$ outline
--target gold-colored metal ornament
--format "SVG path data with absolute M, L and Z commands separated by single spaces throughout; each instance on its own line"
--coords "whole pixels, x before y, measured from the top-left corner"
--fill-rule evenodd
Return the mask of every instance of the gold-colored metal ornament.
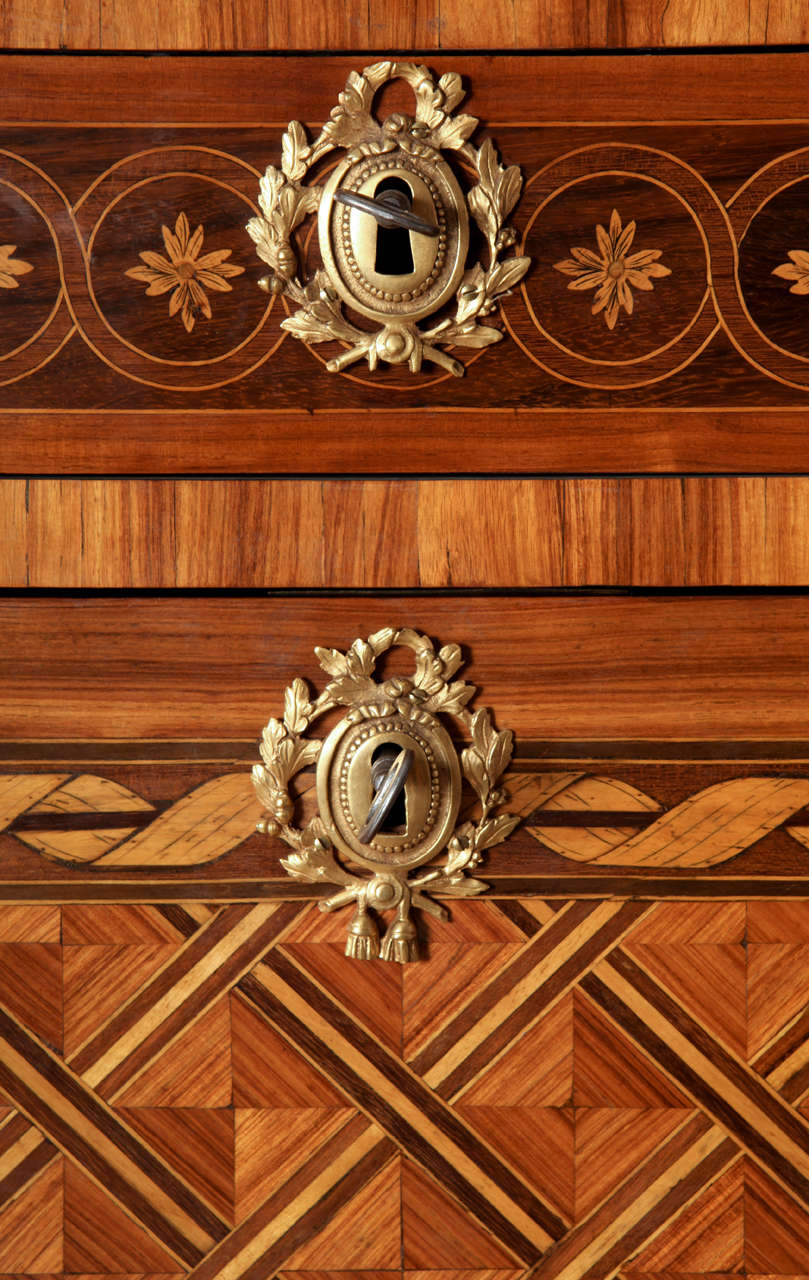
M 505 840 L 519 822 L 518 816 L 495 812 L 507 797 L 498 783 L 512 756 L 513 733 L 495 729 L 488 709 L 470 711 L 467 705 L 477 691 L 473 685 L 452 679 L 463 661 L 458 645 L 445 645 L 437 653 L 430 639 L 411 629 L 387 627 L 364 640 L 358 638 L 346 652 L 316 647 L 315 653 L 330 682 L 313 701 L 306 682 L 297 676 L 285 692 L 283 720 L 271 719 L 264 730 L 261 745 L 263 764 L 253 767 L 254 787 L 268 815 L 259 822 L 258 830 L 281 837 L 295 852 L 281 862 L 292 878 L 341 886 L 340 892 L 319 903 L 324 912 L 355 902 L 355 913 L 348 929 L 346 955 L 404 962 L 418 959 L 418 935 L 410 914 L 413 906 L 446 920 L 447 910 L 427 894 L 467 898 L 488 887 L 468 874 L 479 865 L 483 851 Z M 296 773 L 315 764 L 319 814 L 302 828 L 292 824 L 296 804 L 288 788 Z M 377 659 L 395 645 L 410 648 L 416 657 L 413 678 L 373 679 Z M 323 741 L 304 736 L 314 720 L 339 706 L 348 711 Z M 440 718 L 446 714 L 458 719 L 471 736 L 471 745 L 458 752 Z M 475 793 L 480 816 L 459 822 L 463 776 Z M 396 912 L 380 943 L 378 927 L 372 912 Z M 446 852 L 446 860 L 409 879 L 410 873 Z
M 328 122 L 311 145 L 302 124 L 293 120 L 283 136 L 281 170 L 269 165 L 260 184 L 259 203 L 263 214 L 246 224 L 259 256 L 273 271 L 259 283 L 269 292 L 286 295 L 299 309 L 280 326 L 305 343 L 340 342 L 348 349 L 327 362 L 327 370 L 337 372 L 364 358 L 372 371 L 381 362 L 418 371 L 425 359 L 461 377 L 465 366 L 440 348 L 450 346 L 480 348 L 502 340 L 501 330 L 479 322 L 494 311 L 497 300 L 519 282 L 530 264 L 529 257 L 500 257 L 517 239 L 506 221 L 519 196 L 523 182 L 517 166 L 502 167 L 491 138 L 478 148 L 468 141 L 479 122 L 474 116 L 452 114 L 464 95 L 460 75 L 449 72 L 436 81 L 427 68 L 407 62 L 384 61 L 351 73 Z M 416 116 L 394 113 L 379 123 L 372 114 L 373 97 L 383 84 L 398 77 L 413 88 Z M 318 239 L 323 265 L 309 281 L 302 281 L 293 234 L 308 215 L 318 213 Z M 467 267 L 470 213 L 486 239 L 488 262 Z M 320 159 L 338 148 L 345 151 L 323 185 L 305 185 L 304 180 Z M 466 198 L 443 152 L 454 153 L 477 178 Z M 424 330 L 417 323 L 445 309 L 454 299 L 455 311 Z M 380 326 L 368 331 L 344 315 L 343 306 Z

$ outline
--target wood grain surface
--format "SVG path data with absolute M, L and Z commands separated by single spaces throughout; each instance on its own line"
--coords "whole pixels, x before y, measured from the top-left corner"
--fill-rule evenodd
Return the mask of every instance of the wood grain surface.
M 204 58 L 176 56 L 108 56 L 97 53 L 45 57 L 19 49 L 4 58 L 5 79 L 1 120 L 9 124 L 92 125 L 149 125 L 155 121 L 158 104 L 163 125 L 263 129 L 267 147 L 273 142 L 266 131 L 276 125 L 281 128 L 305 105 L 307 121 L 313 126 L 326 120 L 347 75 L 375 53 L 358 44 L 351 52 L 332 56 L 310 44 L 304 54 Z M 608 121 L 639 125 L 678 121 L 695 124 L 703 120 L 801 122 L 807 116 L 801 76 L 804 49 L 781 51 L 669 54 L 664 50 L 627 51 L 614 58 L 579 50 L 573 58 L 533 50 L 528 53 L 463 53 L 464 106 L 491 128 L 523 123 L 530 104 L 530 119 L 543 124 Z M 458 69 L 458 53 L 437 52 L 429 58 L 429 66 L 440 75 Z M 144 77 L 150 81 L 151 93 L 143 96 Z M 114 98 L 108 92 L 111 79 L 115 85 Z
M 6 422 L 7 433 L 0 441 L 2 472 L 13 475 L 302 474 L 452 474 L 471 466 L 483 473 L 708 473 L 759 474 L 778 469 L 785 474 L 804 474 L 809 443 L 805 412 L 799 409 L 741 410 L 606 410 L 595 413 L 547 409 L 473 411 L 463 414 L 463 431 L 431 414 L 427 433 L 423 411 L 389 409 L 385 415 L 385 470 L 378 450 L 369 448 L 367 435 L 357 429 L 358 412 L 285 412 L 274 415 L 270 434 L 264 412 L 190 412 L 180 409 L 152 413 L 75 411 L 64 407 L 55 411 L 12 411 Z
M 216 358 L 214 331 L 170 332 L 118 278 L 191 188 L 153 164 L 136 173 L 166 200 L 99 203 L 90 284 L 107 313 L 84 348 L 70 322 L 87 323 L 70 265 L 70 235 L 81 237 L 85 190 L 142 147 L 220 148 L 260 169 L 287 118 L 324 119 L 347 72 L 364 58 L 335 59 L 4 59 L 4 148 L 34 158 L 59 215 L 17 180 L 13 216 L 0 235 L 33 270 L 18 276 L 30 333 L 0 402 L 0 588 L 0 671 L 0 1273 L 217 1280 L 577 1280 L 809 1275 L 809 1021 L 807 1017 L 809 769 L 805 706 L 809 601 L 800 594 L 542 595 L 541 588 L 807 585 L 807 480 L 807 467 L 802 300 L 771 269 L 802 245 L 803 173 L 791 158 L 790 186 L 711 254 L 740 251 L 740 285 L 761 345 L 741 354 L 734 320 L 679 374 L 635 389 L 578 387 L 578 367 L 592 357 L 647 359 L 644 344 L 673 336 L 705 265 L 675 182 L 652 199 L 635 178 L 580 185 L 579 219 L 557 198 L 528 249 L 552 263 L 592 237 L 615 203 L 639 224 L 634 249 L 660 248 L 672 272 L 609 329 L 557 272 L 559 341 L 586 357 L 547 373 L 526 315 L 507 304 L 510 358 L 470 368 L 454 421 L 440 418 L 441 396 L 326 382 L 311 354 L 281 348 L 258 378 L 212 392 L 153 385 L 160 359 Z M 493 893 L 427 925 L 427 957 L 415 966 L 360 964 L 342 955 L 344 919 L 316 911 L 315 890 L 281 875 L 278 843 L 257 835 L 249 774 L 258 733 L 294 673 L 317 680 L 314 643 L 341 645 L 393 620 L 471 649 L 468 674 L 521 747 L 507 783 L 523 827 L 484 867 Z M 187 50 L 420 48 L 439 71 L 458 67 L 430 50 L 760 44 L 807 40 L 805 6 L 664 0 L 542 3 L 291 4 L 10 2 L 0 16 L 5 48 Z M 616 140 L 662 147 L 706 175 L 721 206 L 760 168 L 805 145 L 805 59 L 729 57 L 511 60 L 463 57 L 477 110 L 523 166 L 547 163 L 566 127 L 569 146 Z M 251 171 L 209 231 L 208 190 L 195 204 L 209 244 L 226 248 L 257 176 Z M 235 289 L 214 299 L 227 327 L 257 317 Z M 536 473 L 727 471 L 723 476 L 540 476 Z M 524 142 L 525 103 L 548 154 Z M 39 333 L 60 286 L 64 303 Z
M 809 513 L 809 481 L 801 477 L 604 479 L 216 480 L 0 479 L 0 588 L 128 589 L 521 588 L 612 586 L 799 586 L 809 584 L 809 544 L 804 534 Z
M 218 7 L 191 0 L 139 0 L 135 3 L 100 5 L 94 0 L 49 1 L 34 8 L 14 0 L 3 8 L 2 45 L 7 48 L 138 50 L 257 50 L 369 48 L 464 49 L 599 48 L 799 43 L 809 39 L 809 26 L 803 5 L 793 0 L 774 5 L 765 0 L 696 3 L 692 0 L 619 0 L 579 0 L 569 5 L 553 0 L 530 5 L 521 0 L 497 0 L 464 5 L 455 0 L 417 0 L 411 5 L 384 5 L 380 2 L 336 4 L 333 0 L 313 0 L 303 7 L 290 2 L 256 3 L 249 0 Z
M 802 595 L 537 596 L 422 596 L 157 598 L 7 597 L 0 601 L 0 622 L 4 639 L 0 674 L 5 736 L 17 738 L 189 738 L 253 737 L 282 701 L 284 688 L 295 673 L 316 680 L 315 644 L 341 646 L 387 625 L 412 625 L 445 643 L 460 642 L 470 657 L 466 672 L 498 719 L 525 739 L 606 738 L 805 739 L 804 701 L 809 603 Z

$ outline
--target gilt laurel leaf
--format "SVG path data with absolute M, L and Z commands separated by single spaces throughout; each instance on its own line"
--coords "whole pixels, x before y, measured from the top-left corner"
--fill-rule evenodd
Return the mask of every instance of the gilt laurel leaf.
M 455 345 L 466 347 L 481 348 L 495 343 L 503 339 L 503 332 L 490 326 L 476 325 L 468 331 L 463 330 L 453 335 L 453 341 Z
M 291 121 L 282 139 L 282 168 L 285 175 L 292 181 L 303 179 L 307 170 L 306 161 L 310 153 L 306 132 L 303 126 L 297 121 Z
M 461 78 L 458 73 L 446 73 L 438 80 L 438 86 L 443 95 L 443 108 L 447 113 L 451 113 L 465 95 Z
M 285 692 L 285 701 L 284 722 L 290 733 L 297 734 L 304 732 L 308 725 L 313 709 L 309 699 L 307 685 L 302 678 L 296 677 Z
M 486 138 L 479 150 L 477 156 L 477 165 L 480 176 L 480 184 L 492 194 L 496 191 L 500 167 L 498 162 L 494 144 L 491 138 Z
M 494 740 L 494 731 L 489 712 L 487 708 L 481 708 L 473 714 L 470 726 L 474 744 L 483 759 L 485 759 Z
M 348 669 L 345 654 L 335 649 L 329 649 L 317 646 L 314 651 L 321 668 L 328 674 L 335 677 L 346 674 Z
M 518 167 L 514 165 L 508 167 L 500 176 L 497 193 L 497 202 L 501 219 L 505 219 L 514 207 L 518 199 L 522 186 L 522 178 Z
M 530 264 L 530 257 L 513 257 L 497 265 L 490 274 L 487 281 L 487 291 L 490 297 L 498 295 L 514 287 L 524 275 Z
M 269 765 L 274 759 L 279 741 L 286 736 L 286 729 L 283 723 L 271 717 L 263 732 L 260 747 L 260 752 L 265 763 Z
M 305 342 L 316 343 L 333 340 L 334 336 L 327 324 L 313 316 L 308 310 L 301 309 L 281 322 L 281 328 L 291 333 L 297 338 Z
M 431 137 L 433 145 L 438 149 L 456 150 L 460 149 L 474 131 L 478 123 L 477 118 L 463 114 L 456 117 L 447 117 L 437 129 L 433 130 Z
M 504 814 L 497 817 L 492 818 L 481 824 L 477 834 L 476 845 L 479 850 L 489 848 L 504 841 L 514 831 L 520 820 L 519 815 Z
M 396 628 L 388 627 L 380 630 L 374 633 L 368 638 L 368 642 L 376 656 L 389 648 L 396 634 Z
M 475 748 L 471 747 L 463 750 L 461 754 L 462 765 L 465 776 L 475 790 L 480 794 L 480 790 L 485 784 L 486 780 L 484 759 Z
M 292 773 L 296 773 L 300 770 L 316 762 L 322 744 L 322 740 L 312 739 L 302 739 L 295 744 L 292 756 Z
M 487 772 L 492 782 L 496 781 L 502 774 L 510 761 L 513 749 L 513 731 L 504 729 L 501 733 L 497 733 L 489 749 L 486 759 L 486 766 Z

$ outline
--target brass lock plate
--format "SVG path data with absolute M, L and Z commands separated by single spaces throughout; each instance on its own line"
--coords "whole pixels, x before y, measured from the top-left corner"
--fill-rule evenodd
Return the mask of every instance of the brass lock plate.
M 322 192 L 319 215 L 319 244 L 324 266 L 343 302 L 382 324 L 392 320 L 413 322 L 434 313 L 452 298 L 463 275 L 469 243 L 469 226 L 465 198 L 448 164 L 438 156 L 411 155 L 399 147 L 391 153 L 345 160 L 335 171 Z M 403 228 L 379 227 L 370 213 L 334 200 L 337 191 L 349 191 L 373 199 L 381 190 L 407 189 L 411 211 L 435 227 L 438 235 L 430 236 Z
M 452 678 L 463 662 L 458 645 L 447 645 L 436 651 L 430 639 L 410 628 L 388 627 L 352 644 L 346 652 L 318 647 L 315 652 L 330 681 L 316 698 L 299 676 L 286 689 L 283 720 L 271 719 L 263 731 L 260 764 L 252 769 L 256 791 L 267 813 L 258 830 L 281 838 L 294 852 L 280 861 L 290 877 L 338 887 L 339 891 L 319 904 L 323 911 L 355 903 L 346 949 L 350 956 L 405 961 L 418 958 L 418 935 L 411 914 L 413 906 L 446 919 L 446 909 L 431 896 L 466 897 L 485 891 L 487 884 L 470 876 L 487 849 L 505 840 L 519 822 L 515 815 L 497 812 L 507 795 L 498 784 L 513 755 L 513 733 L 496 729 L 486 708 L 471 711 L 468 705 L 476 691 L 473 685 Z M 316 764 L 317 815 L 302 827 L 294 823 L 296 804 L 290 784 L 297 773 Z M 396 645 L 413 652 L 415 672 L 411 678 L 373 679 L 377 660 Z M 318 717 L 341 706 L 346 713 L 323 741 L 307 737 L 309 728 Z M 442 720 L 449 716 L 459 721 L 472 741 L 459 750 Z M 395 911 L 381 942 L 373 912 Z M 472 792 L 468 818 L 458 823 L 464 780 Z
M 317 796 L 320 815 L 336 845 L 353 860 L 377 870 L 380 864 L 398 868 L 410 868 L 428 861 L 444 847 L 452 833 L 460 806 L 461 779 L 457 753 L 447 732 L 435 717 L 417 710 L 414 716 L 378 714 L 357 721 L 349 716 L 334 729 L 323 745 L 317 767 Z M 388 744 L 413 751 L 413 761 L 402 792 L 402 831 L 380 830 L 365 844 L 359 836 L 374 798 L 371 767 L 374 756 Z

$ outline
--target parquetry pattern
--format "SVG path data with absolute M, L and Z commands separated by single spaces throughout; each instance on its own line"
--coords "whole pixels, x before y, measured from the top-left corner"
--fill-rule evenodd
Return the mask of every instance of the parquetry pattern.
M 295 902 L 203 906 L 20 905 L 0 907 L 0 1275 L 151 1276 L 221 1280 L 293 1275 L 372 1280 L 394 1273 L 418 1280 L 621 1277 L 626 1280 L 707 1275 L 796 1276 L 809 1274 L 809 902 L 555 901 L 533 900 L 466 903 L 449 926 L 430 923 L 429 958 L 411 967 L 350 961 L 342 955 L 342 923 Z

